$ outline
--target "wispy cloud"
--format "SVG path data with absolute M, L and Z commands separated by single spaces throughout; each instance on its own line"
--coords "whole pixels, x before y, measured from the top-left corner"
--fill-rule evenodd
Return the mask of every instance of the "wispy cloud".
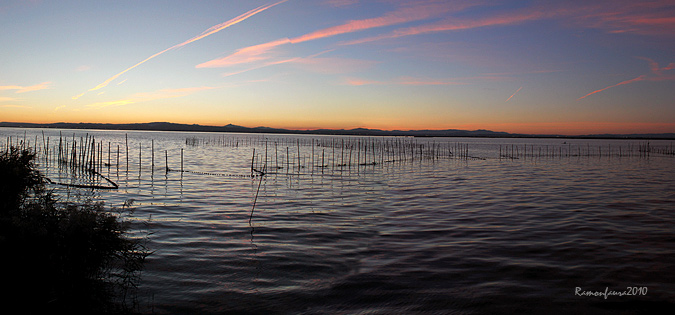
M 19 99 L 8 97 L 0 97 L 0 102 L 18 101 L 19 101 Z
M 551 7 L 551 5 L 543 6 L 535 4 L 530 7 L 518 10 L 481 18 L 471 18 L 447 17 L 441 21 L 398 29 L 391 32 L 341 43 L 343 45 L 351 45 L 360 44 L 382 40 L 431 33 L 466 30 L 485 27 L 512 25 L 538 20 L 556 18 L 566 23 L 588 28 L 594 28 L 603 29 L 610 33 L 635 33 L 645 35 L 675 35 L 675 7 L 670 0 L 659 0 L 647 2 L 633 1 L 614 1 L 572 2 L 560 2 Z
M 223 74 L 223 77 L 231 76 L 271 66 L 283 64 L 292 64 L 307 71 L 326 74 L 339 74 L 360 71 L 370 68 L 377 62 L 374 61 L 348 58 L 334 57 L 318 57 L 334 50 L 327 50 L 305 57 L 297 57 L 285 59 L 262 62 L 248 68 Z
M 464 85 L 469 84 L 464 82 L 453 80 L 422 79 L 418 78 L 410 77 L 401 77 L 395 80 L 385 81 L 381 81 L 371 80 L 359 78 L 346 78 L 343 84 L 355 86 L 372 85 L 392 85 L 425 86 L 454 85 Z
M 49 89 L 51 86 L 51 82 L 44 82 L 39 84 L 31 86 L 22 86 L 14 85 L 0 86 L 0 91 L 3 90 L 15 90 L 15 93 L 23 93 L 41 90 L 45 89 Z
M 128 100 L 121 100 L 102 102 L 98 102 L 86 105 L 87 107 L 98 108 L 102 108 L 112 106 L 119 106 L 131 104 L 136 103 L 137 101 L 130 99 L 126 99 Z
M 248 63 L 267 60 L 271 58 L 270 51 L 278 46 L 290 43 L 288 38 L 281 39 L 262 44 L 241 48 L 234 53 L 225 57 L 216 59 L 196 65 L 196 68 L 211 68 L 232 66 L 232 65 Z
M 546 15 L 540 11 L 530 9 L 528 10 L 502 14 L 485 18 L 475 19 L 470 19 L 450 18 L 437 22 L 422 25 L 403 28 L 384 34 L 374 36 L 341 43 L 343 45 L 351 45 L 360 44 L 387 39 L 397 38 L 407 36 L 441 32 L 465 30 L 483 27 L 509 25 L 519 24 L 525 22 L 540 19 Z
M 216 25 L 208 29 L 201 34 L 181 43 L 168 48 L 155 54 L 113 76 L 102 83 L 91 89 L 89 91 L 97 90 L 106 86 L 111 82 L 123 74 L 140 65 L 168 51 L 179 48 L 196 41 L 218 32 L 222 30 L 245 20 L 257 14 L 277 5 L 289 0 L 282 0 L 275 3 L 261 6 L 236 17 L 223 23 Z M 75 99 L 81 97 L 84 93 L 72 97 Z
M 91 70 L 91 66 L 87 65 L 80 65 L 82 66 L 79 66 L 74 70 L 78 72 L 83 72 Z
M 358 59 L 334 57 L 317 57 L 315 58 L 301 58 L 294 61 L 294 63 L 306 70 L 319 73 L 330 74 L 338 74 L 349 73 L 366 70 L 370 68 L 378 62 L 374 61 Z
M 651 74 L 647 74 L 641 75 L 635 78 L 623 81 L 618 83 L 598 90 L 593 91 L 583 96 L 578 98 L 577 100 L 583 99 L 591 95 L 602 92 L 611 88 L 642 81 L 662 81 L 675 80 L 675 75 L 671 74 L 664 74 L 664 71 L 673 70 L 672 63 L 665 67 L 661 68 L 659 66 L 656 62 L 651 59 L 642 57 L 636 57 L 639 59 L 646 60 L 650 66 Z
M 295 44 L 324 38 L 376 28 L 423 20 L 442 15 L 444 13 L 461 10 L 477 4 L 467 1 L 463 1 L 452 5 L 442 2 L 433 2 L 403 6 L 380 17 L 357 20 L 351 20 L 342 24 L 308 33 L 304 35 L 292 38 L 284 38 L 265 43 L 242 48 L 227 56 L 202 63 L 197 65 L 196 68 L 202 68 L 225 67 L 239 64 L 255 62 L 267 60 L 272 57 L 273 49 L 286 44 Z
M 302 58 L 300 57 L 295 57 L 297 58 L 284 59 L 282 60 L 272 61 L 261 63 L 251 67 L 244 69 L 232 72 L 226 73 L 221 76 L 226 77 L 227 77 L 236 75 L 255 70 L 271 66 L 288 63 L 294 62 Z
M 522 88 L 522 86 L 514 92 L 506 101 L 507 102 L 517 94 Z
M 353 5 L 358 3 L 360 1 L 356 0 L 326 0 L 325 3 L 333 7 L 343 7 Z
M 467 83 L 450 80 L 423 79 L 411 77 L 403 77 L 391 83 L 393 84 L 404 85 L 425 86 L 442 85 L 463 85 L 467 84 Z
M 141 93 L 137 93 L 127 98 L 118 100 L 102 102 L 98 102 L 86 105 L 86 107 L 95 108 L 103 108 L 113 106 L 120 106 L 162 99 L 174 98 L 187 96 L 200 91 L 215 89 L 218 87 L 204 86 L 199 87 L 182 88 L 172 89 L 164 89 L 153 92 Z
M 571 15 L 571 23 L 585 27 L 601 29 L 605 30 L 610 33 L 631 33 L 643 35 L 666 35 L 671 36 L 675 35 L 675 8 L 671 0 L 641 1 L 614 1 L 596 1 L 584 3 L 578 8 L 560 8 L 566 10 L 573 10 L 575 14 Z M 560 2 L 561 6 L 565 6 L 566 2 Z
M 345 80 L 345 84 L 348 85 L 356 86 L 371 85 L 377 85 L 384 84 L 384 82 L 377 81 L 364 79 L 358 78 L 346 78 Z
M 464 8 L 452 7 L 444 3 L 424 3 L 420 5 L 403 7 L 379 17 L 359 20 L 352 20 L 340 25 L 323 29 L 290 39 L 291 43 L 297 43 L 329 37 L 337 35 L 365 30 L 375 28 L 400 24 L 408 22 L 424 20 L 433 17 L 438 16 L 451 10 L 452 9 L 456 10 Z M 465 3 L 465 7 L 471 6 L 469 3 Z
M 583 96 L 578 98 L 577 100 L 580 100 L 597 93 L 602 92 L 608 89 L 615 87 L 645 80 L 647 76 L 645 75 L 641 75 L 641 76 L 615 84 L 589 93 Z

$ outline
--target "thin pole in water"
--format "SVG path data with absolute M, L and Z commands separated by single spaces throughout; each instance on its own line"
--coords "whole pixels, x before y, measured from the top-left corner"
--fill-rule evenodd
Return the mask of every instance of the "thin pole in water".
M 255 148 L 253 148 L 253 150 L 251 162 L 251 167 L 250 169 L 251 177 L 253 177 L 254 167 L 255 152 Z
M 125 138 L 126 156 L 126 169 L 128 173 L 129 163 L 129 159 L 128 142 L 128 134 L 125 134 Z

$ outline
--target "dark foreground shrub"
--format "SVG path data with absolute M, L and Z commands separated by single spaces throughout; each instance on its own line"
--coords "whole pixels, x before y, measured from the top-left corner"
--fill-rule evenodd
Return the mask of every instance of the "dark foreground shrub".
M 120 209 L 106 210 L 103 204 L 89 201 L 81 204 L 58 204 L 53 194 L 45 190 L 44 184 L 31 162 L 34 155 L 27 151 L 12 150 L 0 156 L 0 247 L 2 266 L 0 270 L 3 290 L 2 305 L 6 310 L 16 310 L 20 313 L 54 313 L 60 311 L 71 313 L 129 313 L 134 307 L 134 290 L 138 282 L 145 258 L 149 253 L 141 240 L 127 237 L 127 223 L 120 217 L 131 210 L 128 202 Z

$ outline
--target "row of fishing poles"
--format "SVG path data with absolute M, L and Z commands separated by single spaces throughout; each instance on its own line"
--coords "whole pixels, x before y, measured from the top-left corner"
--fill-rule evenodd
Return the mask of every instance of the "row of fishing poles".
M 99 174 L 105 168 L 113 167 L 120 168 L 121 149 L 119 144 L 113 149 L 111 141 L 106 144 L 102 140 L 97 141 L 93 134 L 77 137 L 73 133 L 72 137 L 65 137 L 59 132 L 58 144 L 50 144 L 51 138 L 45 136 L 43 131 L 41 140 L 36 134 L 32 145 L 31 139 L 27 139 L 25 133 L 23 139 L 7 137 L 5 144 L 5 152 L 9 152 L 12 148 L 31 151 L 36 154 L 38 162 L 44 162 L 47 167 L 55 161 L 59 169 L 67 168 L 75 174 L 81 173 L 90 174 Z M 125 133 L 124 157 L 126 161 L 126 169 L 129 170 L 129 142 L 128 137 Z M 155 167 L 154 138 L 151 142 L 151 166 L 154 173 Z M 139 143 L 138 156 L 139 172 L 142 167 L 143 155 L 142 143 Z M 165 150 L 165 165 L 164 169 L 167 173 L 171 170 L 168 163 L 168 151 Z M 183 149 L 181 148 L 180 170 L 183 171 Z M 107 151 L 107 158 L 104 152 Z
M 592 146 L 588 143 L 575 145 L 570 144 L 556 145 L 531 145 L 523 144 L 522 146 L 516 145 L 499 145 L 499 159 L 506 159 L 531 158 L 537 158 L 588 157 L 635 157 L 648 158 L 651 154 L 670 155 L 675 155 L 675 149 L 672 143 L 668 146 L 654 146 L 647 142 L 636 144 L 630 143 L 626 146 L 609 144 L 605 146 L 600 145 L 596 146 Z
M 340 170 L 398 162 L 410 162 L 435 160 L 443 158 L 464 159 L 485 159 L 470 155 L 469 144 L 456 142 L 419 141 L 413 137 L 346 137 L 342 138 L 330 137 L 287 137 L 241 136 L 243 137 L 221 136 L 223 137 L 186 138 L 185 142 L 187 146 L 212 146 L 254 148 L 251 160 L 251 175 L 259 175 L 264 169 L 266 173 L 300 173 L 302 169 L 310 169 L 313 174 L 315 169 L 324 169 Z M 66 137 L 59 132 L 58 144 L 49 142 L 53 139 L 45 137 L 44 130 L 40 139 L 36 134 L 32 146 L 24 131 L 23 139 L 7 137 L 5 152 L 11 147 L 32 148 L 48 165 L 56 160 L 59 168 L 69 167 L 74 173 L 99 174 L 105 168 L 115 167 L 119 170 L 121 165 L 120 158 L 124 155 L 128 172 L 130 152 L 128 137 L 125 133 L 124 149 L 117 143 L 113 149 L 111 141 L 106 144 L 91 135 Z M 512 145 L 499 145 L 499 159 L 514 159 L 523 158 L 589 156 L 647 157 L 651 154 L 675 155 L 672 143 L 668 146 L 653 146 L 648 142 L 638 144 L 630 143 L 625 146 L 593 146 L 585 144 L 538 145 L 534 144 Z M 150 140 L 151 144 L 150 156 L 151 170 L 155 171 L 155 153 L 154 140 Z M 138 164 L 139 174 L 143 164 L 143 145 L 139 142 L 138 153 Z M 178 171 L 169 168 L 168 151 L 164 149 L 165 157 L 164 171 Z M 183 150 L 181 147 L 180 161 L 180 173 L 184 172 Z M 105 155 L 107 149 L 107 160 Z
M 256 143 L 265 149 L 254 149 L 251 158 L 251 170 L 252 174 L 261 173 L 263 168 L 268 173 L 281 174 L 280 170 L 285 170 L 286 173 L 295 172 L 299 173 L 302 169 L 309 168 L 311 173 L 318 168 L 323 173 L 325 169 L 340 170 L 370 166 L 382 165 L 387 163 L 425 161 L 447 158 L 459 158 L 466 159 L 470 158 L 468 144 L 458 143 L 419 143 L 412 138 L 399 138 L 387 139 L 372 137 L 374 138 L 352 138 L 342 139 L 330 138 L 293 140 L 281 139 L 267 140 Z M 193 141 L 197 138 L 190 138 L 189 145 L 207 145 L 215 142 L 205 141 Z

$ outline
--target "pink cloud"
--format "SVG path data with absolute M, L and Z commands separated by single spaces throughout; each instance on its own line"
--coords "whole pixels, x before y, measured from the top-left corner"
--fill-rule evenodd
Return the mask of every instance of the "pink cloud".
M 206 68 L 225 67 L 239 64 L 255 62 L 270 59 L 271 51 L 278 46 L 290 43 L 288 38 L 281 39 L 266 43 L 242 48 L 238 50 L 234 53 L 228 56 L 202 63 L 197 65 L 196 68 Z
M 260 63 L 252 67 L 245 69 L 223 74 L 224 77 L 235 75 L 262 68 L 287 63 L 295 65 L 305 70 L 318 73 L 330 74 L 349 73 L 364 70 L 372 67 L 377 62 L 373 61 L 347 58 L 333 57 L 318 57 L 324 54 L 332 51 L 333 50 L 328 50 L 305 57 L 298 57 Z
M 345 79 L 345 84 L 354 86 L 373 85 L 377 85 L 384 84 L 383 82 L 370 80 L 355 78 L 349 78 Z
M 293 58 L 275 61 L 267 62 L 260 64 L 258 64 L 252 67 L 245 69 L 228 73 L 223 74 L 222 76 L 225 77 L 236 75 L 247 72 L 267 67 L 286 63 L 290 63 L 302 58 L 297 57 L 299 58 Z
M 570 12 L 570 20 L 575 24 L 580 26 L 601 29 L 605 30 L 610 33 L 632 33 L 644 35 L 662 35 L 671 36 L 675 35 L 675 8 L 670 0 L 645 1 L 601 1 L 584 3 L 576 7 L 570 7 L 565 2 L 561 2 L 561 8 Z
M 315 57 L 313 58 L 300 58 L 293 62 L 296 64 L 307 70 L 320 73 L 335 74 L 356 72 L 370 68 L 377 62 L 372 61 L 356 59 L 332 57 Z
M 529 8 L 512 12 L 508 12 L 493 16 L 482 18 L 463 19 L 450 17 L 438 22 L 403 28 L 388 33 L 342 43 L 344 45 L 350 45 L 366 43 L 381 40 L 430 33 L 465 30 L 484 27 L 511 25 L 537 20 L 554 18 L 584 27 L 604 29 L 611 33 L 617 33 L 628 32 L 646 35 L 675 35 L 675 6 L 671 5 L 673 1 L 661 0 L 647 3 L 635 1 L 579 2 L 581 3 L 563 2 L 554 3 L 555 7 L 535 5 Z
M 299 43 L 307 41 L 329 37 L 342 34 L 380 27 L 394 25 L 414 21 L 424 20 L 444 13 L 450 11 L 451 7 L 443 3 L 428 3 L 419 5 L 403 7 L 379 17 L 359 20 L 352 20 L 340 25 L 323 29 L 297 37 L 291 39 L 291 43 Z M 454 7 L 454 10 L 463 9 L 472 5 L 466 2 L 463 7 Z
M 463 85 L 468 83 L 456 81 L 441 80 L 431 79 L 422 79 L 411 77 L 402 77 L 396 80 L 386 81 L 378 81 L 356 78 L 348 78 L 343 82 L 347 85 L 359 86 L 366 85 L 398 85 L 421 86 L 426 86 L 449 85 Z
M 514 92 L 506 101 L 507 102 L 517 94 L 522 88 L 522 86 Z
M 401 7 L 380 17 L 358 20 L 352 20 L 343 24 L 315 31 L 304 35 L 289 39 L 287 38 L 277 40 L 262 44 L 241 48 L 234 53 L 225 57 L 202 63 L 195 67 L 199 68 L 225 67 L 239 64 L 255 62 L 270 59 L 274 48 L 291 43 L 295 44 L 364 30 L 422 20 L 438 16 L 449 11 L 458 11 L 476 5 L 475 2 L 467 1 L 462 1 L 454 3 L 438 2 L 432 2 L 406 6 Z
M 430 33 L 465 30 L 483 27 L 520 24 L 525 22 L 540 19 L 546 15 L 540 11 L 530 10 L 522 12 L 511 13 L 480 19 L 460 19 L 450 18 L 439 22 L 399 29 L 389 33 L 342 43 L 344 45 L 350 45 L 359 44 L 381 40 Z
M 91 66 L 87 65 L 80 65 L 82 66 L 78 66 L 75 70 L 75 71 L 80 72 L 88 71 L 91 70 Z
M 335 7 L 343 7 L 353 5 L 358 3 L 358 0 L 326 0 L 325 3 L 330 6 Z
M 664 81 L 675 80 L 675 75 L 669 74 L 671 75 L 664 74 L 663 71 L 673 70 L 673 63 L 672 63 L 665 67 L 661 68 L 659 66 L 656 62 L 651 59 L 642 57 L 636 57 L 648 62 L 650 66 L 651 75 L 641 75 L 635 78 L 628 80 L 623 81 L 618 83 L 589 93 L 577 99 L 580 100 L 597 93 L 602 92 L 608 89 L 636 82 L 645 81 Z
M 411 77 L 402 77 L 397 80 L 392 82 L 392 84 L 403 85 L 425 86 L 442 85 L 463 85 L 467 83 L 453 81 L 438 80 L 426 79 L 422 79 Z

